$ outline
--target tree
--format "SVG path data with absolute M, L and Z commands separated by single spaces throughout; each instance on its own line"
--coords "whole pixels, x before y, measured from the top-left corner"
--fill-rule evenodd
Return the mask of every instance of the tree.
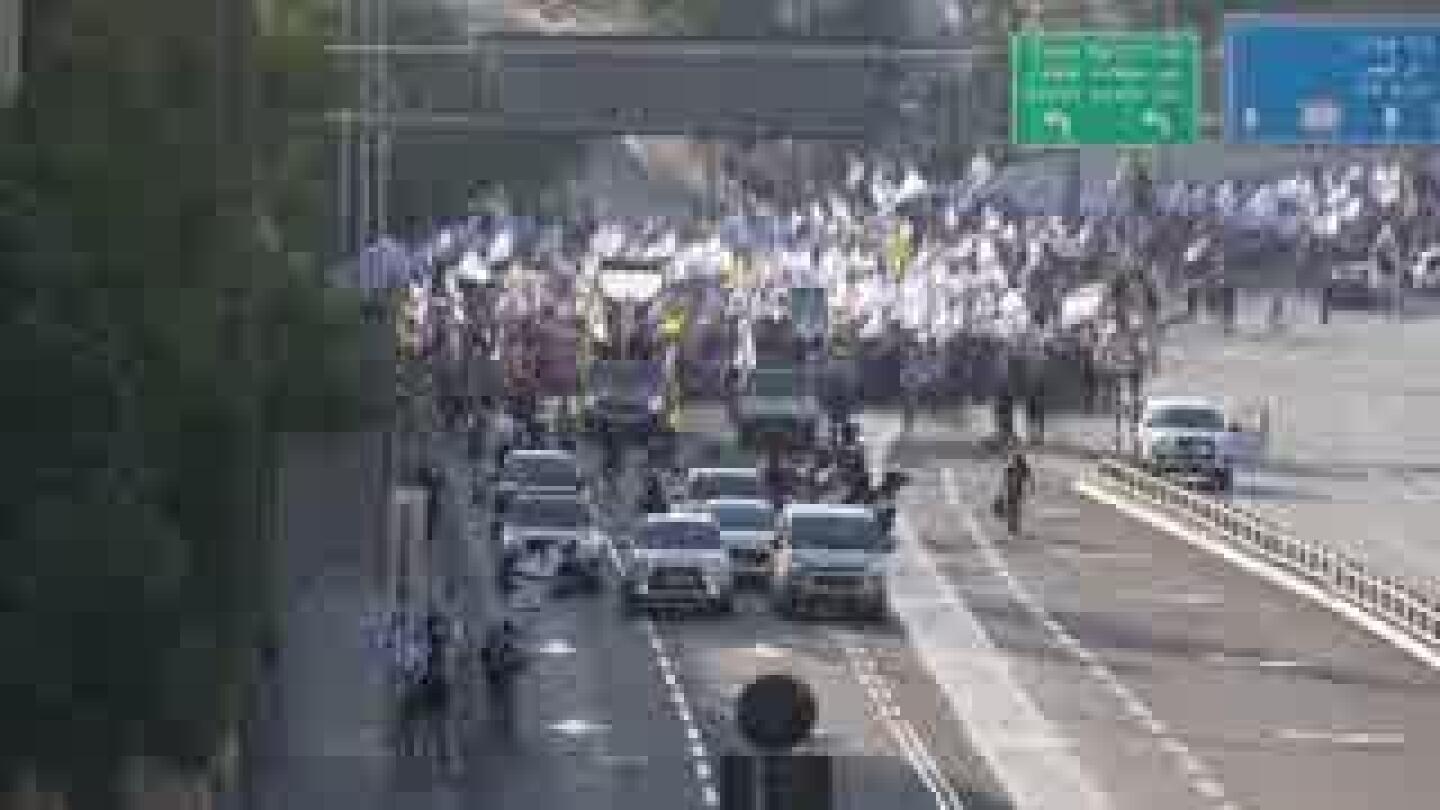
M 0 643 L 20 651 L 0 682 L 4 776 L 31 769 L 68 792 L 73 810 L 114 807 L 118 769 L 133 755 L 161 756 L 183 768 L 202 768 L 235 721 L 267 595 L 263 522 L 278 434 L 287 428 L 341 428 L 354 413 L 353 338 L 359 307 L 322 289 L 315 265 L 320 202 L 302 171 L 318 153 L 279 134 L 296 108 L 325 98 L 322 18 L 291 16 L 282 28 L 259 32 L 231 6 L 174 0 L 47 0 L 37 25 L 27 83 L 15 114 L 0 124 L 0 247 L 8 262 L 0 281 L 0 355 L 23 381 L 0 405 L 10 438 L 1 464 Z M 248 88 L 258 75 L 271 83 L 273 104 L 252 110 Z M 262 119 L 254 131 L 232 129 L 254 113 Z

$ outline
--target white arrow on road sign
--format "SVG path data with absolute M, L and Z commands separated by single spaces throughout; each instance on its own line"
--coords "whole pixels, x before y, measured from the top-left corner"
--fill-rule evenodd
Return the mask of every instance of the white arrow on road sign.
M 1258 128 L 1258 110 L 1254 107 L 1248 107 L 1244 109 L 1243 118 L 1243 124 L 1246 130 L 1253 130 Z
M 1069 116 L 1065 112 L 1058 110 L 1047 110 L 1043 116 L 1043 122 L 1045 126 L 1060 130 L 1061 139 L 1071 140 L 1071 121 Z
M 1142 114 L 1140 119 L 1142 124 L 1152 127 L 1160 132 L 1162 139 L 1169 139 L 1171 135 L 1172 129 L 1170 118 L 1157 110 L 1147 109 Z
M 1399 109 L 1393 106 L 1388 106 L 1383 109 L 1382 121 L 1385 128 L 1391 130 L 1398 128 L 1400 121 L 1400 113 Z

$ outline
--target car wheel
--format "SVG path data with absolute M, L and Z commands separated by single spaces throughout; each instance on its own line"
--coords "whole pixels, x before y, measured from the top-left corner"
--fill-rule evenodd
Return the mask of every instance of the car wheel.
M 797 617 L 798 613 L 798 605 L 796 599 L 792 596 L 778 596 L 774 601 L 774 611 L 781 617 L 787 619 L 793 619 Z
M 1218 472 L 1214 482 L 1215 490 L 1220 493 L 1229 493 L 1233 485 L 1233 476 L 1229 470 Z
M 736 606 L 734 596 L 735 595 L 731 594 L 718 598 L 715 605 L 715 612 L 720 615 L 730 615 L 735 612 Z

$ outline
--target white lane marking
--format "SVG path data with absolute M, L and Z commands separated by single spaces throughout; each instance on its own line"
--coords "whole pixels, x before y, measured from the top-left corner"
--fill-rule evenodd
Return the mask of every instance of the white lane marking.
M 1191 784 L 1195 791 L 1207 799 L 1214 801 L 1224 800 L 1226 794 L 1223 785 L 1214 779 L 1198 778 Z
M 966 523 L 966 529 L 989 562 L 993 570 L 1001 575 L 1013 591 L 1016 600 L 1022 603 L 1043 626 L 1046 619 L 1054 619 L 1029 589 L 1016 578 L 1003 554 L 976 517 L 973 509 L 965 504 L 953 468 L 947 467 L 941 469 L 941 485 L 946 501 L 957 508 Z M 1225 791 L 1215 772 L 1181 741 L 1173 736 L 1166 736 L 1159 739 L 1160 747 L 1173 757 L 1194 788 L 1198 791 L 1197 782 L 1212 783 L 1220 789 L 1218 794 L 1209 798 L 1224 798 Z M 1134 703 L 1147 715 L 1154 716 L 1154 711 L 1137 696 L 1096 656 L 1091 656 L 1085 667 L 1093 679 L 1105 686 L 1123 706 Z M 1061 645 L 1069 648 L 1083 648 L 1082 644 L 1070 634 Z
M 1260 668 L 1281 669 L 1285 669 L 1302 668 L 1306 666 L 1303 662 L 1290 660 L 1261 660 L 1254 662 L 1253 665 Z
M 1245 656 L 1236 656 L 1221 652 L 1213 652 L 1205 655 L 1202 660 L 1209 664 L 1237 667 L 1253 667 L 1263 669 L 1292 669 L 1303 668 L 1308 665 L 1304 662 L 1288 659 L 1268 659 Z
M 713 772 L 708 752 L 703 743 L 703 736 L 697 724 L 675 670 L 673 660 L 666 651 L 664 642 L 654 621 L 647 618 L 644 622 L 644 628 L 658 668 L 668 688 L 668 695 L 677 716 L 680 720 L 688 743 L 687 749 L 703 803 L 708 807 L 719 806 L 719 794 L 713 778 Z
M 1319 742 L 1347 746 L 1397 746 L 1405 744 L 1405 735 L 1397 732 L 1357 732 L 1281 729 L 1274 734 L 1281 740 L 1300 742 Z
M 1047 546 L 1046 551 L 1053 556 L 1075 560 L 1083 560 L 1089 562 L 1147 562 L 1152 559 L 1151 555 L 1139 552 L 1122 552 L 1084 549 L 1061 546 Z
M 839 645 L 850 663 L 857 680 L 865 691 L 870 707 L 881 720 L 886 730 L 924 786 L 931 794 L 940 810 L 964 810 L 964 805 L 924 743 L 895 703 L 893 694 L 878 672 L 877 668 L 865 649 L 843 642 Z
M 761 642 L 754 644 L 750 651 L 758 657 L 774 659 L 783 658 L 789 656 L 789 651 L 785 648 Z
M 1433 649 L 1393 626 L 1296 575 L 1240 551 L 1191 528 L 1174 519 L 1126 498 L 1111 493 L 1086 481 L 1076 481 L 1073 486 L 1075 490 L 1089 499 L 1112 507 L 1140 521 L 1180 539 L 1200 550 L 1221 558 L 1244 571 L 1314 603 L 1349 621 L 1356 626 L 1395 647 L 1431 669 L 1440 670 L 1440 650 Z
M 548 728 L 552 731 L 569 736 L 581 736 L 601 732 L 608 729 L 610 725 L 580 718 L 569 718 L 559 722 L 551 724 Z
M 972 738 L 1017 810 L 1108 810 L 1113 804 L 1091 779 L 1020 684 L 1009 655 L 1000 650 L 916 537 L 903 510 L 897 517 L 897 564 L 888 573 L 893 608 L 917 655 Z M 874 467 L 883 467 L 883 458 L 899 432 L 893 430 L 876 441 Z M 1005 742 L 1018 738 L 1049 741 L 1046 745 L 1023 749 L 1006 748 Z
M 568 655 L 576 653 L 576 648 L 564 639 L 549 639 L 540 645 L 534 648 L 533 652 L 543 655 Z

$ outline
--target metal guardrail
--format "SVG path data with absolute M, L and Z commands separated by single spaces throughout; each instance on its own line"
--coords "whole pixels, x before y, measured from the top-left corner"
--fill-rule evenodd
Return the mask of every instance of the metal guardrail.
M 1098 475 L 1101 483 L 1164 509 L 1169 513 L 1213 535 L 1217 533 L 1233 546 L 1276 565 L 1343 599 L 1430 645 L 1440 647 L 1440 591 L 1371 571 L 1365 564 L 1316 541 L 1299 538 L 1280 525 L 1246 510 L 1200 494 L 1114 459 L 1101 460 Z

